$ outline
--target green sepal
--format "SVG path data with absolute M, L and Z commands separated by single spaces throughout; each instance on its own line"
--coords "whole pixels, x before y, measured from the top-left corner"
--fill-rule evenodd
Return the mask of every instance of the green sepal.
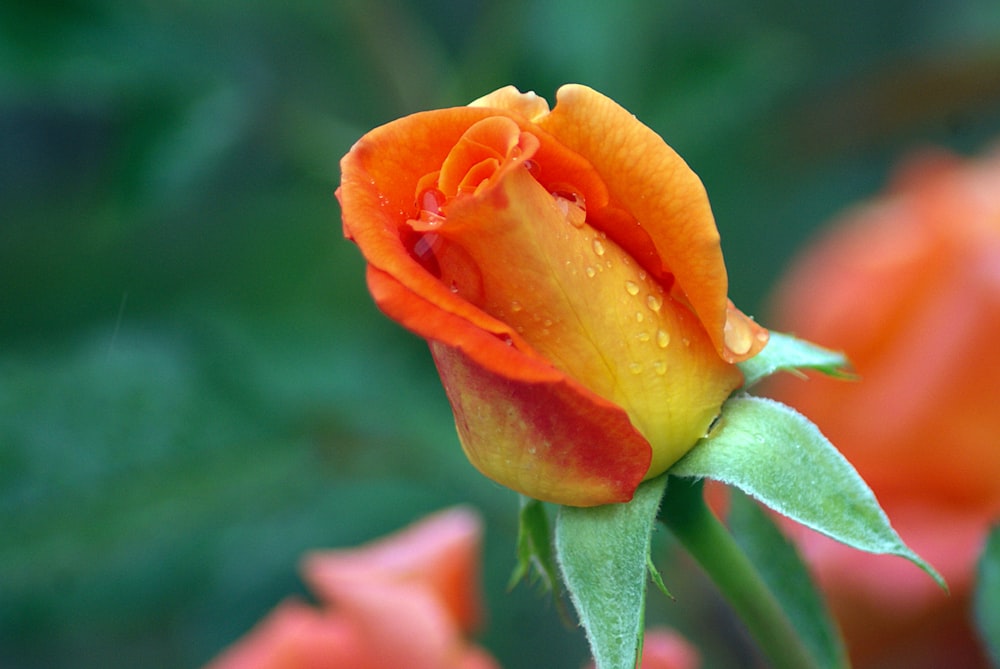
M 556 552 L 563 579 L 586 633 L 598 669 L 634 669 L 642 640 L 646 587 L 652 532 L 667 480 L 665 475 L 639 485 L 631 502 L 586 508 L 562 507 L 556 520 L 555 535 Z
M 771 331 L 768 343 L 759 354 L 737 365 L 744 374 L 744 387 L 748 388 L 768 376 L 780 371 L 796 371 L 804 369 L 810 369 L 832 376 L 851 378 L 848 359 L 840 352 L 829 350 L 787 334 Z
M 819 593 L 795 546 L 784 536 L 768 515 L 752 499 L 734 490 L 730 500 L 728 525 L 735 540 L 779 603 L 810 655 L 822 669 L 842 669 L 849 666 L 847 655 L 841 634 L 823 598 Z
M 995 665 L 1000 667 L 1000 525 L 996 525 L 988 536 L 984 550 L 978 562 L 974 600 L 975 618 L 979 633 L 986 646 Z
M 542 502 L 525 496 L 520 496 L 519 526 L 517 542 L 517 564 L 508 583 L 508 589 L 512 589 L 534 569 L 534 574 L 539 580 L 545 590 L 551 590 L 556 587 L 558 572 L 552 548 L 552 536 L 546 508 Z
M 651 552 L 647 556 L 647 566 L 649 577 L 661 592 L 670 599 L 675 599 L 674 597 L 666 586 L 661 574 L 653 561 Z
M 808 419 L 789 407 L 772 400 L 749 396 L 735 396 L 725 403 L 719 420 L 713 430 L 668 471 L 675 476 L 713 479 L 735 486 L 787 517 L 854 548 L 872 553 L 897 555 L 912 561 L 947 590 L 944 580 L 931 566 L 905 545 L 893 528 L 869 487 L 850 464 Z

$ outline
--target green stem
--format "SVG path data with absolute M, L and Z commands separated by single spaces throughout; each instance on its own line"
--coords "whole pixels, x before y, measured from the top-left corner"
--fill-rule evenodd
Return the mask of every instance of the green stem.
M 751 634 L 770 660 L 774 669 L 812 669 L 818 666 L 772 593 L 767 587 L 756 570 L 728 531 L 707 507 L 702 496 L 702 482 L 671 476 L 660 512 L 660 518 L 707 573 L 743 621 Z

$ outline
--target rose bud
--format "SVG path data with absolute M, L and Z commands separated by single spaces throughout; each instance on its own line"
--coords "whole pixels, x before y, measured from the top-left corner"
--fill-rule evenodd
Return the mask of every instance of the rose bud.
M 381 310 L 427 340 L 455 415 L 460 441 L 472 464 L 495 481 L 539 500 L 579 506 L 628 501 L 641 481 L 660 475 L 704 436 L 728 395 L 743 382 L 735 363 L 755 355 L 767 342 L 767 332 L 735 308 L 727 299 L 727 277 L 713 216 L 701 181 L 661 138 L 613 101 L 588 88 L 572 84 L 561 88 L 553 111 L 542 98 L 507 87 L 463 107 L 416 113 L 378 128 L 361 138 L 341 162 L 342 182 L 338 192 L 346 236 L 357 243 L 368 262 L 367 285 Z

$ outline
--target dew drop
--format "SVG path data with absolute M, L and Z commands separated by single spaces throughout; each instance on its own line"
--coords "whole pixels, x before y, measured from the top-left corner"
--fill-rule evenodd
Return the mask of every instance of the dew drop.
M 645 270 L 639 270 L 638 274 L 638 278 L 642 281 L 646 280 L 647 274 Z
M 650 309 L 655 312 L 659 312 L 662 307 L 663 303 L 663 299 L 659 295 L 653 294 L 647 295 L 647 303 Z
M 588 266 L 585 268 L 585 272 L 588 277 L 592 278 L 596 275 L 596 271 L 593 266 Z
M 682 338 L 682 342 L 685 347 L 689 347 L 690 345 L 690 340 L 687 338 Z
M 734 354 L 738 356 L 746 354 L 751 348 L 753 343 L 750 329 L 741 323 L 734 323 L 733 319 L 727 319 L 724 328 L 724 339 L 726 347 Z
M 556 205 L 566 218 L 569 223 L 575 227 L 579 228 L 583 226 L 586 220 L 586 208 L 585 199 L 581 195 L 571 188 L 567 188 L 557 187 L 550 191 L 554 199 Z
M 626 292 L 630 295 L 634 296 L 638 294 L 639 290 L 639 285 L 632 281 L 628 280 L 625 282 L 625 286 Z
M 637 362 L 633 362 L 628 365 L 629 372 L 635 375 L 641 374 L 643 370 L 642 364 Z
M 522 304 L 516 300 L 512 300 L 510 307 L 513 312 L 520 312 L 523 308 Z
M 440 227 L 445 222 L 445 218 L 442 215 L 422 210 L 419 215 L 419 219 L 425 229 L 432 229 Z
M 653 361 L 653 368 L 657 375 L 665 375 L 667 370 L 667 365 L 665 361 L 661 360 Z
M 605 247 L 603 243 L 600 239 L 594 239 L 592 245 L 594 253 L 598 256 L 603 256 L 605 253 Z
M 670 343 L 670 336 L 668 332 L 662 329 L 657 331 L 656 336 L 657 345 L 661 348 L 667 348 Z
M 556 186 L 549 193 L 555 198 L 562 199 L 581 208 L 585 209 L 586 206 L 584 197 L 571 187 Z
M 446 200 L 444 193 L 438 189 L 433 187 L 424 190 L 418 197 L 418 205 L 422 211 L 438 215 L 442 214 L 442 208 Z
M 554 322 L 550 319 L 546 319 L 543 321 L 543 325 L 547 328 L 552 326 Z
M 639 323 L 643 322 L 645 317 L 644 316 L 641 312 L 636 312 L 635 315 L 636 322 L 640 322 Z
M 647 342 L 652 338 L 648 332 L 640 332 L 636 335 L 636 339 L 641 342 Z

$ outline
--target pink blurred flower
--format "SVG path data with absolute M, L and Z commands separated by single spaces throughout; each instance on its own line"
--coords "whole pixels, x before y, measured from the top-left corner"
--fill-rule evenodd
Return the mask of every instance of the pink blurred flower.
M 637 668 L 646 669 L 698 669 L 700 665 L 700 657 L 696 649 L 679 634 L 672 630 L 664 628 L 651 628 L 646 631 L 641 661 L 637 664 Z M 592 663 L 585 669 L 594 669 L 596 664 Z
M 769 394 L 799 409 L 819 425 L 872 487 L 902 538 L 943 573 L 952 590 L 949 598 L 915 567 L 901 559 L 866 555 L 804 531 L 797 537 L 838 615 L 858 667 L 987 667 L 972 630 L 968 603 L 976 560 L 991 522 L 1000 517 L 1000 410 L 1000 350 L 995 340 L 1000 328 L 1000 151 L 973 162 L 934 153 L 907 163 L 886 194 L 850 212 L 798 260 L 777 292 L 775 327 L 847 353 L 862 380 L 856 384 L 814 377 L 806 382 L 786 376 L 771 384 Z
M 499 669 L 494 659 L 465 638 L 480 621 L 481 599 L 479 585 L 481 522 L 476 513 L 462 507 L 436 513 L 399 532 L 356 549 L 318 551 L 306 556 L 303 567 L 306 581 L 318 595 L 323 606 L 317 608 L 291 599 L 281 604 L 256 627 L 208 665 L 208 669 L 399 669 Z

